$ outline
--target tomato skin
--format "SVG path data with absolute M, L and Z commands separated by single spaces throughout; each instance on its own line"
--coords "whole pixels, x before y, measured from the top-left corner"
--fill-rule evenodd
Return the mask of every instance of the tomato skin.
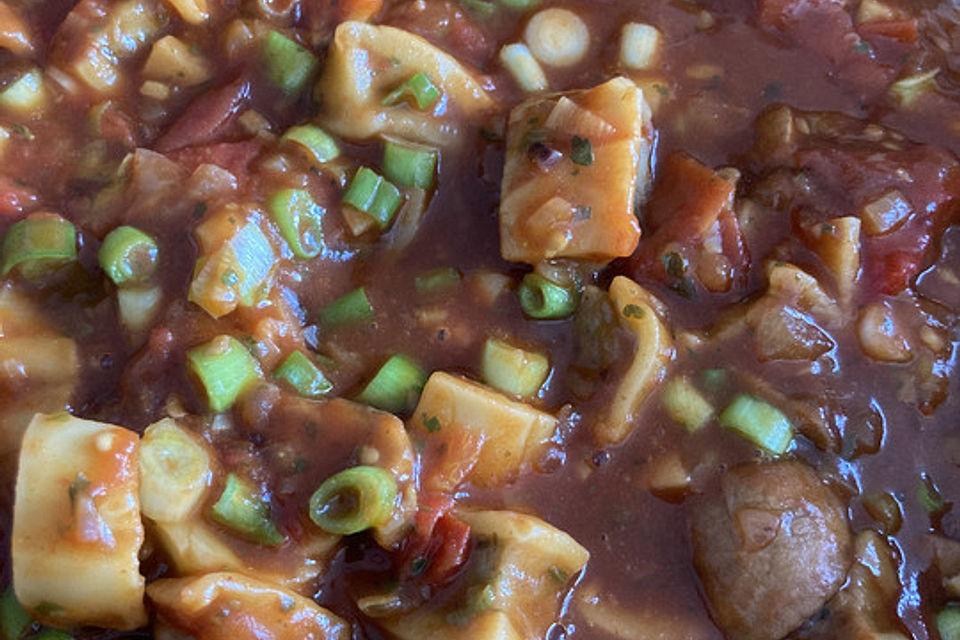
M 889 38 L 898 42 L 910 44 L 916 42 L 918 35 L 918 25 L 916 17 L 910 19 L 888 20 L 881 20 L 871 21 L 863 23 L 857 27 L 857 31 L 863 38 L 871 40 L 877 37 Z
M 195 146 L 183 148 L 167 153 L 167 157 L 185 168 L 190 173 L 202 164 L 211 164 L 216 165 L 231 172 L 239 179 L 243 180 L 247 176 L 249 163 L 260 153 L 262 143 L 252 140 L 238 142 L 227 142 Z
M 470 527 L 451 513 L 455 500 L 447 494 L 425 492 L 421 494 L 419 508 L 415 518 L 415 529 L 407 540 L 403 550 L 399 557 L 401 582 L 416 582 L 428 587 L 436 587 L 449 581 L 468 558 L 470 549 Z
M 895 295 L 906 289 L 912 278 L 919 272 L 919 262 L 915 253 L 903 250 L 891 252 L 885 256 L 882 263 L 883 269 L 881 274 L 880 287 L 881 292 L 890 295 Z
M 37 194 L 27 187 L 20 185 L 14 180 L 6 176 L 0 175 L 0 218 L 9 219 L 18 219 L 36 205 L 38 200 Z

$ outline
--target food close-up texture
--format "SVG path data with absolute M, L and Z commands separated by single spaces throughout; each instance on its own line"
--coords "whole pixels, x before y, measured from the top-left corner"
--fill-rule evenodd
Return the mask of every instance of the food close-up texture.
M 0 0 L 0 640 L 960 640 L 960 151 L 960 4 L 940 0 Z

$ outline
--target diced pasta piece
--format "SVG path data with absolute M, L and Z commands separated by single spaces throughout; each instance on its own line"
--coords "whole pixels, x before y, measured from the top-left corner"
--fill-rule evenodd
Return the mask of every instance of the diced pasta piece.
M 192 51 L 189 45 L 175 36 L 168 35 L 155 42 L 148 57 L 144 64 L 143 73 L 146 78 L 172 85 L 191 86 L 203 83 L 211 77 L 211 71 L 205 58 L 199 54 Z
M 337 27 L 317 90 L 324 96 L 322 119 L 325 126 L 338 135 L 350 138 L 369 138 L 378 134 L 392 135 L 409 140 L 441 146 L 456 142 L 459 129 L 451 115 L 455 112 L 469 118 L 478 116 L 496 104 L 474 76 L 455 59 L 418 36 L 395 27 L 344 21 Z M 422 74 L 440 91 L 441 97 L 422 110 L 401 101 L 396 104 L 383 104 L 393 92 L 418 74 Z
M 815 225 L 812 230 L 814 248 L 834 277 L 838 298 L 844 306 L 848 305 L 853 295 L 860 272 L 860 241 L 861 219 L 851 216 L 847 216 L 833 219 L 821 224 Z
M 125 287 L 117 289 L 117 300 L 120 322 L 126 330 L 131 343 L 136 343 L 143 336 L 143 332 L 148 328 L 159 310 L 163 292 L 161 286 L 151 287 Z
M 573 11 L 554 7 L 540 11 L 529 20 L 524 33 L 524 38 L 533 56 L 543 63 L 555 67 L 569 67 L 579 62 L 586 56 L 590 43 L 590 33 L 584 21 Z
M 508 398 L 480 384 L 461 377 L 442 372 L 434 372 L 423 389 L 419 403 L 408 425 L 415 438 L 424 441 L 424 460 L 433 468 L 427 471 L 433 474 L 425 483 L 435 490 L 450 490 L 466 477 L 477 486 L 486 487 L 498 486 L 514 480 L 523 467 L 536 464 L 558 426 L 555 418 L 528 405 Z M 454 441 L 461 446 L 450 446 Z
M 73 340 L 54 331 L 26 298 L 5 287 L 0 290 L 0 396 L 3 408 L 0 412 L 0 458 L 19 449 L 23 432 L 35 413 L 54 413 L 66 407 L 75 386 L 78 368 L 77 350 Z
M 815 318 L 824 322 L 829 327 L 841 322 L 842 314 L 835 300 L 825 293 L 816 278 L 792 264 L 781 262 L 769 262 L 766 267 L 768 283 L 768 295 L 788 306 L 792 306 L 805 313 L 809 313 Z
M 538 640 L 545 637 L 551 624 L 555 621 L 562 596 L 569 589 L 571 581 L 585 566 L 589 558 L 588 551 L 567 534 L 534 516 L 511 511 L 461 511 L 456 515 L 470 526 L 475 545 L 457 588 L 464 592 L 464 597 L 452 599 L 456 604 L 436 609 L 425 609 L 383 621 L 383 626 L 401 640 Z
M 207 0 L 166 0 L 167 3 L 173 7 L 185 22 L 196 25 L 201 24 L 209 19 L 210 15 Z
M 898 190 L 892 190 L 863 206 L 860 214 L 866 234 L 871 236 L 889 233 L 899 227 L 913 212 L 912 206 L 906 199 L 903 193 Z
M 499 56 L 501 62 L 510 73 L 518 85 L 525 91 L 533 93 L 547 90 L 549 86 L 547 78 L 539 64 L 525 44 L 515 43 L 504 46 L 501 50 Z
M 144 538 L 139 509 L 138 434 L 113 425 L 82 420 L 65 414 L 36 415 L 24 436 L 17 481 L 12 546 L 14 582 L 17 598 L 36 619 L 58 626 L 93 625 L 130 630 L 146 623 L 146 612 L 143 604 L 144 578 L 140 575 L 138 554 Z
M 565 258 L 604 261 L 632 254 L 641 234 L 634 210 L 639 194 L 649 187 L 649 163 L 652 134 L 648 109 L 640 91 L 632 81 L 620 77 L 586 91 L 579 91 L 556 97 L 535 99 L 522 103 L 511 112 L 507 138 L 507 154 L 501 192 L 500 219 L 501 253 L 505 259 L 536 264 L 546 259 Z
M 906 336 L 903 328 L 889 305 L 881 302 L 875 302 L 865 307 L 860 313 L 857 325 L 857 334 L 861 347 L 866 354 L 874 359 L 886 362 L 907 362 L 913 357 L 912 347 Z
M 24 115 L 31 115 L 43 110 L 46 103 L 46 93 L 43 76 L 39 68 L 30 68 L 0 92 L 0 106 L 6 111 Z
M 100 94 L 108 94 L 117 90 L 121 80 L 120 63 L 136 54 L 152 41 L 160 31 L 164 15 L 153 0 L 129 0 L 117 3 L 101 4 L 95 0 L 85 0 L 73 10 L 61 26 L 54 58 L 57 63 L 64 65 L 65 70 L 71 71 L 92 89 Z
M 660 303 L 642 287 L 624 276 L 617 276 L 611 283 L 609 293 L 619 324 L 634 336 L 636 346 L 628 369 L 619 383 L 605 416 L 596 425 L 595 438 L 602 444 L 620 443 L 630 432 L 634 423 L 634 416 L 653 389 L 665 376 L 668 363 L 673 359 L 674 351 L 669 331 L 660 318 Z
M 662 38 L 659 30 L 648 24 L 629 22 L 623 26 L 621 34 L 620 59 L 622 65 L 628 69 L 645 70 L 652 68 L 657 58 Z
M 300 640 L 306 638 L 317 640 L 347 640 L 351 637 L 349 624 L 331 612 L 317 605 L 310 599 L 253 578 L 234 573 L 220 572 L 197 577 L 159 580 L 149 585 L 148 594 L 164 623 L 189 634 L 196 640 L 232 640 L 250 637 L 269 637 L 278 640 Z
M 17 10 L 4 1 L 0 3 L 0 47 L 18 56 L 26 56 L 31 54 L 35 49 L 32 35 L 27 24 Z

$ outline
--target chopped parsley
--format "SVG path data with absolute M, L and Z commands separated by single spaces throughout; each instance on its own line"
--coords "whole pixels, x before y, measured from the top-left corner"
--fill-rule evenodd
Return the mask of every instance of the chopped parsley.
M 587 220 L 591 218 L 592 212 L 592 208 L 588 206 L 579 205 L 574 208 L 574 219 L 579 220 Z
M 573 136 L 571 143 L 572 148 L 571 153 L 571 159 L 573 163 L 583 166 L 588 166 L 592 165 L 594 159 L 594 155 L 591 143 L 589 139 L 577 136 Z
M 630 318 L 642 318 L 644 314 L 644 310 L 640 306 L 633 304 L 627 304 L 623 309 L 623 316 Z
M 440 430 L 441 426 L 440 422 L 436 416 L 429 416 L 425 413 L 421 415 L 424 426 L 429 433 L 434 433 Z

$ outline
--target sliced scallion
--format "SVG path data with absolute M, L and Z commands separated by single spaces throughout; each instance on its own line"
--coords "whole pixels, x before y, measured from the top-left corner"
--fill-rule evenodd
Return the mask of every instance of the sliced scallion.
M 767 451 L 778 455 L 784 453 L 789 447 L 793 439 L 794 432 L 790 421 L 780 410 L 766 402 L 746 394 L 738 394 L 719 416 L 719 421 L 722 426 L 733 429 Z
M 567 317 L 575 311 L 579 303 L 579 294 L 575 285 L 561 286 L 535 273 L 528 273 L 523 279 L 517 291 L 520 305 L 525 314 L 535 319 L 557 319 Z
M 32 277 L 41 275 L 49 269 L 76 258 L 77 254 L 75 227 L 70 222 L 58 215 L 50 213 L 36 213 L 10 226 L 3 238 L 2 247 L 2 275 L 6 275 L 17 266 L 23 276 Z
M 960 640 L 960 605 L 954 604 L 950 604 L 940 611 L 936 617 L 936 625 L 942 640 Z
M 511 9 L 520 10 L 528 10 L 538 6 L 540 0 L 499 0 L 500 4 Z
M 426 384 L 427 375 L 419 365 L 403 354 L 396 354 L 386 361 L 357 397 L 359 401 L 379 409 L 393 413 L 401 413 L 407 411 L 415 404 L 417 396 Z
M 335 140 L 321 128 L 314 125 L 307 124 L 292 127 L 283 134 L 282 141 L 295 143 L 307 150 L 313 159 L 320 163 L 326 163 L 340 156 L 340 150 Z
M 220 412 L 230 408 L 239 396 L 246 388 L 260 377 L 260 371 L 257 362 L 243 344 L 231 336 L 221 335 L 206 343 L 187 351 L 186 356 L 189 368 L 201 383 L 207 395 L 210 407 L 214 412 Z
M 317 398 L 326 394 L 332 389 L 332 385 L 307 355 L 300 351 L 295 351 L 288 355 L 273 374 L 276 379 L 282 380 L 296 390 L 299 395 L 309 398 Z
M 367 466 L 356 466 L 340 472 L 326 479 L 309 499 L 309 516 L 316 525 L 329 533 L 341 535 L 350 535 L 382 524 L 388 520 L 398 493 L 396 483 L 392 475 L 379 467 Z
M 436 170 L 438 154 L 437 150 L 425 146 L 387 141 L 384 147 L 383 171 L 387 178 L 396 183 L 404 186 L 428 189 L 432 187 Z
M 525 350 L 494 338 L 489 338 L 485 344 L 482 359 L 482 375 L 486 383 L 504 392 L 526 399 L 536 396 L 548 376 L 550 367 L 548 358 L 540 353 Z
M 301 93 L 318 66 L 318 59 L 313 53 L 299 44 L 275 31 L 269 31 L 264 40 L 262 54 L 268 77 L 285 93 L 292 96 Z
M 366 167 L 360 167 L 343 197 L 345 203 L 370 216 L 382 230 L 387 228 L 402 201 L 402 197 L 397 187 L 372 170 Z
M 374 310 L 366 294 L 365 288 L 361 286 L 333 301 L 321 310 L 320 317 L 324 325 L 335 326 L 357 323 L 372 320 L 374 316 Z
M 422 274 L 415 278 L 415 287 L 418 293 L 425 294 L 437 292 L 455 286 L 461 279 L 461 275 L 457 269 L 450 267 L 441 267 Z
M 269 199 L 268 209 L 281 234 L 297 258 L 307 259 L 318 257 L 323 249 L 322 219 L 326 210 L 316 203 L 308 192 L 302 189 L 284 189 L 277 192 Z
M 12 586 L 8 586 L 0 597 L 0 631 L 4 640 L 19 640 L 27 631 L 33 622 L 32 618 L 25 612 L 17 599 Z
M 217 522 L 239 534 L 249 541 L 268 546 L 276 546 L 282 544 L 285 539 L 271 519 L 269 504 L 254 492 L 253 487 L 232 472 L 227 477 L 225 487 L 219 499 L 211 508 L 210 515 Z
M 408 100 L 420 110 L 425 110 L 432 106 L 442 95 L 440 90 L 435 86 L 427 75 L 422 72 L 418 72 L 411 77 L 387 95 L 381 102 L 385 105 L 394 105 L 404 100 Z
M 149 235 L 131 226 L 121 226 L 108 233 L 98 253 L 99 264 L 109 278 L 118 286 L 129 284 L 141 283 L 149 279 L 155 271 L 157 266 L 158 250 L 156 241 Z

